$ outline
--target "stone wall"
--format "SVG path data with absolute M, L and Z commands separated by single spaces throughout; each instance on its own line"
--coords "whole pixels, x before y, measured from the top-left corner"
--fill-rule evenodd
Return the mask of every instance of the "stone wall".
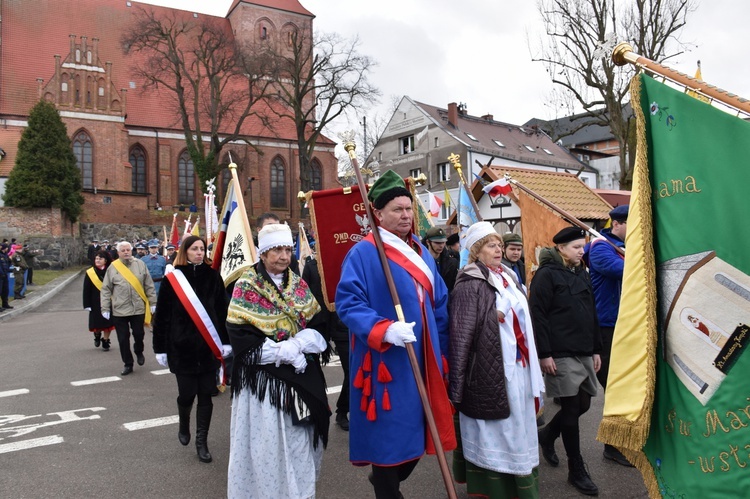
M 59 270 L 72 266 L 76 266 L 86 263 L 86 248 L 82 246 L 80 238 L 76 238 L 68 236 L 62 237 L 54 237 L 35 236 L 25 238 L 24 240 L 32 250 L 39 250 L 40 254 L 33 259 L 32 263 L 34 269 L 48 269 Z

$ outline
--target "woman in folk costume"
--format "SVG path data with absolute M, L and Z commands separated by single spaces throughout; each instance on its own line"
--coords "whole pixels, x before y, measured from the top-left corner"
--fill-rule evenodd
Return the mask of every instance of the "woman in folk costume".
M 100 250 L 95 253 L 93 266 L 87 270 L 84 278 L 83 291 L 83 308 L 89 312 L 89 330 L 94 334 L 94 343 L 95 347 L 101 346 L 104 351 L 109 351 L 111 345 L 110 334 L 115 329 L 111 319 L 105 319 L 102 315 L 100 299 L 100 292 L 105 273 L 112 260 L 108 251 Z
M 560 399 L 560 410 L 539 433 L 539 442 L 544 459 L 553 467 L 560 463 L 555 450 L 555 441 L 561 434 L 568 460 L 568 482 L 585 495 L 598 495 L 598 489 L 589 476 L 581 454 L 579 430 L 579 418 L 590 408 L 591 398 L 597 394 L 598 382 L 596 374 L 601 367 L 602 338 L 595 307 L 595 300 L 589 274 L 581 263 L 584 252 L 585 231 L 577 227 L 565 227 L 553 237 L 554 247 L 542 249 L 539 255 L 540 266 L 531 282 L 529 301 L 542 371 L 545 375 L 546 395 Z
M 263 227 L 258 234 L 260 261 L 248 268 L 236 282 L 230 302 L 227 325 L 234 353 L 232 384 L 233 401 L 232 405 L 227 496 L 231 498 L 289 499 L 314 497 L 322 462 L 323 449 L 327 444 L 330 413 L 319 355 L 327 351 L 327 341 L 317 330 L 325 330 L 319 305 L 307 284 L 289 268 L 294 242 L 288 225 L 271 223 Z
M 468 263 L 458 274 L 450 305 L 450 397 L 459 412 L 460 446 L 454 454 L 454 471 L 457 482 L 466 482 L 469 495 L 495 498 L 539 498 L 538 479 L 539 459 L 536 418 L 539 397 L 544 390 L 544 383 L 537 356 L 529 309 L 525 294 L 513 271 L 502 264 L 504 242 L 489 222 L 478 222 L 467 229 L 466 244 L 470 252 Z
M 189 236 L 183 240 L 175 265 L 175 270 L 166 276 L 160 288 L 153 323 L 153 346 L 157 362 L 175 374 L 178 388 L 177 404 L 179 419 L 178 441 L 185 446 L 190 442 L 190 415 L 194 401 L 197 395 L 195 444 L 199 461 L 207 463 L 213 459 L 207 447 L 207 438 L 213 410 L 212 393 L 216 387 L 216 371 L 220 369 L 223 376 L 223 359 L 232 353 L 225 327 L 228 303 L 222 278 L 219 273 L 210 267 L 211 261 L 205 255 L 205 241 L 197 236 Z
M 371 481 L 377 498 L 400 498 L 400 483 L 410 475 L 425 452 L 434 453 L 435 447 L 428 430 L 423 409 L 405 343 L 413 344 L 444 451 L 454 450 L 455 444 L 452 411 L 443 376 L 448 347 L 448 291 L 438 271 L 433 257 L 412 232 L 413 216 L 411 195 L 398 175 L 390 169 L 378 179 L 368 193 L 406 322 L 399 322 L 372 233 L 352 247 L 344 260 L 336 297 L 336 309 L 351 332 L 350 369 L 353 374 L 350 390 L 350 461 L 357 466 L 372 465 Z

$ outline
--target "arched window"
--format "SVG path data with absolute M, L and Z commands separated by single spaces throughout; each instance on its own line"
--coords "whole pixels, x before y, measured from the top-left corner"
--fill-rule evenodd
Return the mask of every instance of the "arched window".
M 178 163 L 178 203 L 191 205 L 195 200 L 194 192 L 194 187 L 195 183 L 194 178 L 194 165 L 187 151 L 184 151 L 180 156 Z
M 286 207 L 286 196 L 285 173 L 285 168 L 283 160 L 277 156 L 271 163 L 270 179 L 271 189 L 271 207 Z
M 224 201 L 225 197 L 227 193 L 228 187 L 229 182 L 232 178 L 231 172 L 229 171 L 228 166 L 230 163 L 229 154 L 225 155 L 221 164 L 221 168 L 219 176 L 219 180 L 216 193 L 219 200 L 218 204 L 221 205 Z
M 74 137 L 73 144 L 73 150 L 76 157 L 76 162 L 77 166 L 81 172 L 82 178 L 82 187 L 85 189 L 93 189 L 93 147 L 90 138 L 86 132 L 81 131 Z
M 313 159 L 310 165 L 310 186 L 312 190 L 322 190 L 322 182 L 321 165 L 317 159 Z
M 132 167 L 132 192 L 141 193 L 146 193 L 146 159 L 144 151 L 140 146 L 136 146 L 130 151 L 129 161 Z

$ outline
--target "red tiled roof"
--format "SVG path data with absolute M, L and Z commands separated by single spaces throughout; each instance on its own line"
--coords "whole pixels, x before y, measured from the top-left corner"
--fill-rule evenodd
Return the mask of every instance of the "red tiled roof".
M 315 17 L 312 13 L 306 9 L 296 0 L 235 0 L 230 7 L 228 12 L 231 13 L 234 8 L 241 3 L 244 3 L 277 9 L 304 15 Z
M 138 8 L 153 9 L 156 14 L 174 16 L 178 19 L 193 20 L 193 14 L 187 11 L 118 0 L 5 0 L 0 3 L 2 20 L 2 66 L 0 70 L 0 114 L 25 117 L 38 98 L 37 79 L 41 77 L 46 85 L 54 76 L 56 54 L 64 60 L 70 51 L 70 35 L 76 35 L 79 42 L 81 36 L 86 36 L 90 44 L 93 38 L 99 38 L 98 52 L 100 63 L 112 62 L 112 83 L 117 90 L 126 89 L 126 126 L 172 129 L 180 130 L 179 121 L 169 105 L 173 98 L 157 92 L 144 93 L 140 91 L 142 84 L 131 72 L 131 67 L 141 56 L 137 54 L 125 56 L 120 45 L 120 37 L 131 21 Z M 242 132 L 249 136 L 296 140 L 296 135 L 293 122 L 287 119 L 274 119 L 274 130 L 268 130 L 257 118 L 249 117 Z M 298 2 L 290 0 L 252 2 L 268 6 L 293 8 Z M 228 19 L 197 14 L 210 18 L 225 26 L 228 33 L 233 33 Z M 299 5 L 300 13 L 310 14 Z M 135 89 L 131 88 L 131 82 L 135 84 Z

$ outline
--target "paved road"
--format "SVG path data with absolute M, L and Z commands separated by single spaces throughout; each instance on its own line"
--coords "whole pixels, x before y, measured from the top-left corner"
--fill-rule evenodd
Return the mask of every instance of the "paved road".
M 0 323 L 2 354 L 0 365 L 0 498 L 79 498 L 98 497 L 121 498 L 220 498 L 226 495 L 226 470 L 229 447 L 230 398 L 227 393 L 214 398 L 215 409 L 208 443 L 215 462 L 206 465 L 198 462 L 193 445 L 184 448 L 176 441 L 176 386 L 172 375 L 164 371 L 149 354 L 145 365 L 126 377 L 118 376 L 122 366 L 116 344 L 106 353 L 93 347 L 92 335 L 87 330 L 87 313 L 81 310 L 82 277 L 78 277 L 39 307 Z M 601 444 L 593 442 L 603 400 L 598 396 L 582 424 L 583 454 L 603 497 L 624 498 L 647 497 L 639 473 L 601 459 Z M 318 489 L 318 498 L 344 499 L 373 497 L 365 468 L 355 468 L 347 462 L 348 435 L 333 424 Z M 435 457 L 426 457 L 402 488 L 406 498 L 441 498 L 446 496 Z M 562 465 L 556 469 L 540 464 L 541 497 L 581 497 L 566 481 L 565 459 L 561 454 Z M 343 379 L 339 366 L 324 368 L 330 390 L 335 392 Z M 457 485 L 458 497 L 467 498 L 465 486 Z M 330 393 L 329 400 L 333 407 L 338 393 Z M 558 452 L 563 455 L 562 444 L 558 441 Z

